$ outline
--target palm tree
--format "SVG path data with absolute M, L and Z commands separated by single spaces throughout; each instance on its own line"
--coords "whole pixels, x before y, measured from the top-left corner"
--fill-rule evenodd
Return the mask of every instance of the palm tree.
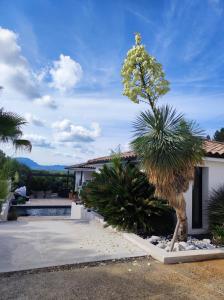
M 16 149 L 24 149 L 30 151 L 31 151 L 32 147 L 31 142 L 25 139 L 21 138 L 23 134 L 21 127 L 27 123 L 25 119 L 14 113 L 10 112 L 5 112 L 2 107 L 0 110 L 0 142 L 6 143 L 11 142 Z
M 168 106 L 162 107 L 157 106 L 159 98 L 164 95 L 169 91 L 169 83 L 165 78 L 165 74 L 161 64 L 152 56 L 147 51 L 145 47 L 141 42 L 141 35 L 136 32 L 135 39 L 135 45 L 128 51 L 122 67 L 121 74 L 123 78 L 124 94 L 135 103 L 146 102 L 150 107 L 151 111 L 142 112 L 135 123 L 136 139 L 131 143 L 134 149 L 141 162 L 144 169 L 150 181 L 155 184 L 157 195 L 167 199 L 171 205 L 175 208 L 178 220 L 173 240 L 174 242 L 177 231 L 181 240 L 187 239 L 187 227 L 186 206 L 183 194 L 189 188 L 189 183 L 193 178 L 195 165 L 202 163 L 203 154 L 201 134 L 195 123 L 186 121 L 183 116 Z
M 157 196 L 167 199 L 170 205 L 175 209 L 178 222 L 177 221 L 178 236 L 179 240 L 186 240 L 187 236 L 187 226 L 186 205 L 183 193 L 187 191 L 189 187 L 189 182 L 194 178 L 194 166 L 202 163 L 203 151 L 202 145 L 201 132 L 195 123 L 191 122 L 187 122 L 182 114 L 177 114 L 175 110 L 168 106 L 162 106 L 150 111 L 142 112 L 134 124 L 135 130 L 135 138 L 132 142 L 132 146 L 134 150 L 139 158 L 143 168 L 147 175 L 149 180 L 155 185 Z

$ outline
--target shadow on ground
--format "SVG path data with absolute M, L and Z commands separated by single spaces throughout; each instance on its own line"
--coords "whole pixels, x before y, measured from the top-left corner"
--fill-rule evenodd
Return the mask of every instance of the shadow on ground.
M 114 264 L 103 264 L 93 267 L 87 267 L 63 271 L 49 272 L 43 272 L 36 274 L 13 275 L 9 277 L 1 278 L 0 285 L 1 295 L 1 299 L 56 299 L 101 300 L 150 299 L 201 299 L 205 300 L 224 299 L 224 295 L 220 289 L 224 282 L 224 271 L 219 274 L 219 284 L 213 275 L 214 269 L 211 262 L 202 264 L 187 264 L 171 266 L 163 265 L 152 260 L 144 259 L 134 261 Z M 201 275 L 205 269 L 211 270 L 210 275 L 199 280 Z M 191 277 L 191 271 L 195 269 L 197 265 L 199 274 Z

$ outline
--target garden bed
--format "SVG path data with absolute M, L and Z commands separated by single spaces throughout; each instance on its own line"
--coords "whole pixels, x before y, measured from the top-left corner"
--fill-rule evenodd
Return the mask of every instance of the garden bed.
M 198 239 L 194 237 L 189 236 L 187 241 L 185 242 L 175 242 L 173 250 L 173 252 L 185 251 L 196 250 L 210 250 L 218 248 L 222 248 L 212 243 L 210 239 Z M 151 236 L 151 237 L 146 239 L 148 242 L 156 246 L 161 249 L 163 249 L 167 252 L 170 252 L 171 243 L 171 239 L 169 237 Z
M 204 249 L 199 249 L 184 251 L 167 252 L 166 250 L 159 247 L 151 243 L 146 239 L 144 239 L 135 234 L 127 233 L 123 233 L 124 236 L 130 241 L 131 241 L 143 249 L 147 251 L 148 251 L 149 256 L 150 255 L 155 259 L 165 264 L 171 264 L 189 262 L 203 261 L 206 260 L 217 259 L 224 258 L 224 248 L 221 247 L 217 248 L 208 249 L 202 248 Z
M 208 239 L 200 240 L 193 238 L 189 239 L 189 247 L 191 243 L 195 243 L 198 245 L 196 249 L 189 249 L 186 251 L 178 251 L 168 252 L 163 248 L 158 247 L 159 241 L 162 242 L 163 238 L 161 237 L 157 237 L 157 242 L 155 241 L 155 245 L 149 241 L 153 236 L 149 238 L 144 239 L 141 237 L 133 233 L 121 232 L 124 238 L 125 238 L 144 250 L 153 258 L 165 264 L 171 264 L 188 262 L 205 261 L 203 260 L 219 259 L 224 258 L 224 247 L 217 247 L 211 243 Z M 88 218 L 94 219 L 101 223 L 104 227 L 106 224 L 103 217 L 98 214 L 94 212 L 88 212 Z M 202 249 L 202 243 L 206 243 L 211 245 L 209 249 L 204 247 Z M 116 231 L 117 229 L 110 226 L 108 227 Z M 201 242 L 201 248 L 199 248 L 199 242 Z M 170 242 L 170 239 L 163 239 L 168 240 L 167 243 Z M 156 240 L 155 235 L 153 240 Z

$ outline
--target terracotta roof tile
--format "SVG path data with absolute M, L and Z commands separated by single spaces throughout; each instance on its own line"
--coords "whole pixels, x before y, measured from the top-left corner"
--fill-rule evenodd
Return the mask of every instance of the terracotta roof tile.
M 65 169 L 72 169 L 76 168 L 81 169 L 91 169 L 95 170 L 95 167 L 92 166 L 87 164 L 88 163 L 82 163 L 73 165 L 69 166 L 66 166 Z
M 224 158 L 224 143 L 213 141 L 205 140 L 204 143 L 204 149 L 206 154 L 205 156 L 213 157 L 217 157 Z M 103 163 L 111 160 L 112 158 L 112 156 L 102 156 L 104 157 L 100 157 L 93 159 L 87 161 L 88 164 L 101 163 Z M 121 154 L 121 158 L 128 160 L 129 159 L 133 159 L 137 158 L 135 153 L 133 152 L 135 151 L 128 151 L 126 152 L 122 152 Z
M 204 147 L 206 154 L 206 156 L 215 157 L 224 158 L 224 143 L 220 142 L 205 140 L 204 143 Z
M 101 162 L 103 162 L 101 163 L 106 162 L 111 160 L 113 156 L 111 154 L 110 156 L 106 156 L 100 157 L 93 159 L 87 161 L 88 164 L 92 164 Z M 136 158 L 136 154 L 132 151 L 126 151 L 128 152 L 123 152 L 120 154 L 121 158 L 125 159 L 129 159 L 129 158 L 131 159 Z
M 223 158 L 224 160 L 224 143 L 220 142 L 205 140 L 204 143 L 205 156 L 208 157 Z M 75 166 L 71 166 L 71 168 L 77 167 L 82 168 L 90 168 L 92 167 L 93 169 L 95 168 L 91 166 L 92 165 L 100 163 L 105 163 L 111 160 L 113 156 L 111 154 L 110 156 L 106 156 L 100 157 L 93 159 L 88 160 L 86 163 L 74 165 Z M 129 151 L 125 152 L 122 152 L 120 157 L 126 160 L 133 159 L 133 160 L 138 158 L 134 152 L 135 151 Z

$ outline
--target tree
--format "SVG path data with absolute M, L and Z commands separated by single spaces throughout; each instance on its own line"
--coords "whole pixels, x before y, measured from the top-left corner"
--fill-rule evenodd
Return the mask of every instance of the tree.
M 1 169 L 7 158 L 6 157 L 5 153 L 1 150 L 0 151 L 0 169 Z
M 214 135 L 214 139 L 215 141 L 224 142 L 224 128 L 220 128 L 222 129 L 216 131 Z
M 11 142 L 16 149 L 24 149 L 30 151 L 31 151 L 32 147 L 30 141 L 21 138 L 23 134 L 21 127 L 27 123 L 25 119 L 14 113 L 10 112 L 5 112 L 2 107 L 0 110 L 0 142 L 6 143 Z
M 178 236 L 179 240 L 186 240 L 187 236 L 187 226 L 186 205 L 183 193 L 189 188 L 189 182 L 193 179 L 194 171 L 194 166 L 202 162 L 203 152 L 201 134 L 195 123 L 186 121 L 182 114 L 178 114 L 175 110 L 168 106 L 157 107 L 157 102 L 160 97 L 169 91 L 169 84 L 165 77 L 162 67 L 153 57 L 148 54 L 141 42 L 140 34 L 135 34 L 136 45 L 129 51 L 123 65 L 121 73 L 123 77 L 124 90 L 124 94 L 137 103 L 142 100 L 150 105 L 151 110 L 141 113 L 134 124 L 135 130 L 135 138 L 131 144 L 139 159 L 142 166 L 148 177 L 148 180 L 154 184 L 156 188 L 156 195 L 168 200 L 169 204 L 175 209 L 177 217 L 177 222 Z
M 155 188 L 152 184 L 148 182 L 146 175 L 130 162 L 123 163 L 119 157 L 114 157 L 110 165 L 104 165 L 100 173 L 94 173 L 91 181 L 90 181 L 82 188 L 81 195 L 86 207 L 93 208 L 102 215 L 108 224 L 119 228 L 140 234 L 145 235 L 154 233 L 159 234 L 166 233 L 166 234 L 170 233 L 173 227 L 173 216 L 171 208 L 168 206 L 166 201 L 156 198 L 154 195 Z
M 27 185 L 29 178 L 31 170 L 26 166 L 22 164 L 21 164 L 15 159 L 9 158 L 11 157 L 6 157 L 4 162 L 1 166 L 0 164 L 0 179 L 7 180 L 7 179 L 11 179 L 12 181 L 12 190 L 20 186 Z

